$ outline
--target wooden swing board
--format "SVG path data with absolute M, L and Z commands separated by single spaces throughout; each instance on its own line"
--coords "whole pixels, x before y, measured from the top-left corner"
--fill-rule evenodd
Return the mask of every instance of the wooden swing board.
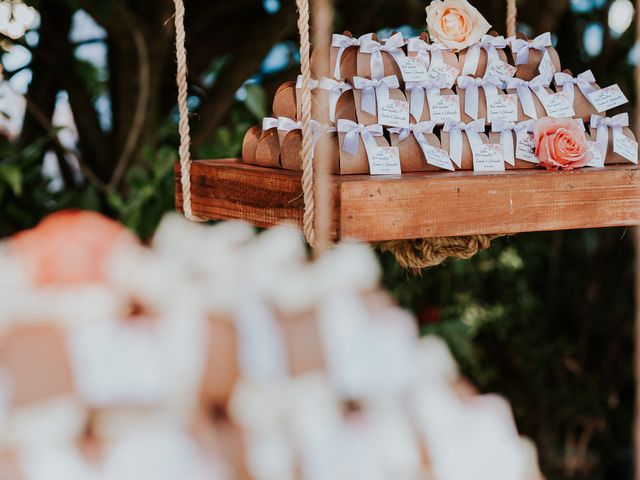
M 481 234 L 513 234 L 526 232 L 640 225 L 640 170 L 634 165 L 612 165 L 602 169 L 584 169 L 575 171 L 549 172 L 537 169 L 515 170 L 494 174 L 482 174 L 471 172 L 424 172 L 390 176 L 346 175 L 332 177 L 333 221 L 332 235 L 334 239 L 355 239 L 372 242 L 385 240 Z M 301 225 L 304 211 L 300 172 L 246 165 L 234 160 L 203 160 L 192 162 L 192 206 L 195 215 L 212 220 L 243 220 L 260 227 L 269 227 L 283 223 Z M 176 206 L 181 210 L 182 200 L 179 170 L 176 166 Z

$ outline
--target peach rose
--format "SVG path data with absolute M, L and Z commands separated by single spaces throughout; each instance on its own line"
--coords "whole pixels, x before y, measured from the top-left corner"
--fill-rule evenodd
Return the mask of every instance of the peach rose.
M 470 4 L 465 0 L 433 0 L 430 5 L 426 8 L 428 29 L 432 39 L 455 51 L 461 50 L 480 41 L 481 37 L 488 32 L 491 26 L 475 7 Z
M 536 120 L 534 133 L 536 148 L 535 153 L 541 165 L 549 170 L 556 170 L 560 169 L 569 170 L 584 166 L 589 162 L 591 155 L 587 147 L 585 134 L 580 120 L 567 118 L 559 119 L 545 117 Z

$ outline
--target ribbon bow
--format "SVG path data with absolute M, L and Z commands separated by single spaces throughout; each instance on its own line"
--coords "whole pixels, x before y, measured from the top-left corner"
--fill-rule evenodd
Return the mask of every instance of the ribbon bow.
M 329 91 L 329 117 L 330 121 L 335 123 L 336 107 L 339 99 L 343 93 L 353 89 L 353 88 L 350 84 L 325 77 L 321 79 L 319 86 L 320 89 Z
M 474 119 L 478 119 L 479 95 L 479 88 L 484 88 L 487 105 L 490 99 L 498 95 L 498 88 L 503 86 L 501 80 L 490 78 L 475 78 L 467 76 L 458 77 L 458 87 L 465 90 L 465 113 Z
M 310 83 L 309 84 L 310 90 L 314 90 L 319 87 L 319 82 L 318 80 L 310 79 Z M 300 75 L 297 77 L 296 84 L 296 89 L 302 89 L 303 87 L 303 77 L 304 76 Z
M 550 32 L 546 32 L 538 36 L 534 39 L 530 41 L 519 39 L 511 36 L 509 40 L 510 42 L 512 51 L 516 56 L 516 65 L 519 65 L 528 63 L 529 55 L 529 50 L 532 48 L 544 52 L 546 48 L 552 45 Z
M 428 69 L 430 65 L 430 45 L 425 41 L 420 38 L 412 38 L 408 40 L 407 46 L 408 52 L 416 53 L 416 58 L 420 59 L 426 66 Z
M 262 126 L 262 130 L 265 131 L 278 127 L 278 118 L 266 117 L 263 120 Z
M 596 80 L 590 69 L 576 76 L 575 78 L 568 74 L 561 72 L 555 74 L 554 78 L 556 86 L 563 86 L 563 92 L 567 93 L 572 103 L 574 100 L 574 90 L 573 86 L 576 84 L 584 96 L 589 100 L 589 95 L 596 90 L 592 85 Z
M 534 101 L 532 93 L 535 93 L 542 103 L 549 93 L 544 89 L 549 86 L 550 80 L 542 75 L 539 75 L 532 80 L 527 81 L 517 78 L 511 78 L 506 81 L 507 89 L 516 89 L 524 114 L 533 119 L 537 119 L 537 115 Z
M 339 34 L 333 34 L 331 47 L 339 49 L 336 58 L 336 63 L 334 71 L 334 79 L 341 80 L 343 79 L 341 71 L 341 60 L 344 53 L 349 47 L 360 47 L 363 40 L 372 36 L 372 34 L 365 35 L 358 38 L 354 38 Z
M 455 120 L 447 119 L 442 130 L 450 134 L 450 157 L 459 168 L 461 167 L 462 152 L 463 146 L 463 131 L 467 134 L 472 150 L 476 146 L 482 144 L 482 140 L 479 135 L 480 132 L 484 132 L 486 119 L 482 118 L 469 123 L 459 122 Z
M 622 113 L 611 117 L 605 117 L 597 115 L 592 115 L 590 121 L 590 127 L 596 129 L 596 142 L 601 153 L 604 160 L 607 152 L 609 138 L 608 128 L 612 128 L 614 135 L 622 134 L 622 128 L 629 126 L 629 118 L 628 113 Z
M 480 41 L 468 48 L 462 72 L 462 76 L 471 76 L 475 75 L 478 65 L 480 57 L 480 50 L 483 49 L 487 51 L 487 65 L 492 60 L 499 60 L 498 48 L 503 49 L 507 47 L 507 40 L 502 36 L 495 37 L 491 35 L 483 35 Z
M 359 139 L 361 136 L 368 158 L 373 153 L 373 149 L 379 147 L 374 137 L 379 137 L 383 136 L 383 129 L 381 125 L 376 124 L 367 126 L 344 119 L 339 119 L 336 130 L 340 133 L 345 133 L 342 150 L 354 156 L 358 155 Z
M 389 100 L 389 90 L 399 88 L 399 81 L 396 75 L 372 80 L 361 77 L 354 77 L 354 88 L 362 91 L 361 97 L 361 106 L 362 110 L 372 115 L 376 115 L 376 100 L 378 106 Z
M 298 122 L 286 117 L 278 117 L 278 123 L 277 127 L 278 131 L 281 131 L 287 133 L 294 130 L 301 130 L 302 126 L 301 122 Z
M 515 152 L 512 132 L 516 131 L 516 124 L 513 122 L 509 122 L 499 118 L 492 123 L 491 131 L 495 133 L 500 133 L 500 142 L 503 148 L 503 158 L 509 165 L 515 166 Z
M 410 113 L 418 122 L 421 119 L 424 111 L 425 101 L 425 94 L 429 99 L 429 101 L 438 95 L 440 95 L 440 89 L 447 88 L 447 81 L 443 74 L 438 76 L 421 82 L 406 82 L 406 91 L 411 91 L 410 108 Z
M 441 43 L 433 42 L 435 43 L 427 44 L 427 48 L 431 53 L 431 67 L 445 63 L 442 53 L 444 51 L 451 51 L 451 49 Z
M 395 34 L 382 43 L 375 41 L 370 37 L 363 40 L 359 49 L 363 53 L 371 54 L 371 70 L 373 79 L 382 79 L 384 76 L 384 65 L 382 52 L 388 52 L 397 63 L 400 58 L 406 57 L 403 49 L 405 41 L 401 32 Z

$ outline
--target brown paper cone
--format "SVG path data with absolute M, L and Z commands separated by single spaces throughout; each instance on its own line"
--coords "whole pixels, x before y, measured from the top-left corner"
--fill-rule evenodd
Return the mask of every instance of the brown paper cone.
M 263 132 L 257 146 L 255 156 L 256 164 L 260 166 L 280 168 L 280 144 L 278 136 L 278 132 L 276 128 L 271 129 Z
M 262 134 L 262 130 L 260 126 L 254 126 L 249 129 L 245 135 L 243 142 L 242 149 L 242 159 L 243 163 L 250 164 L 256 164 L 256 151 L 258 143 Z
M 281 166 L 285 169 L 298 171 L 302 171 L 302 132 L 298 130 L 290 132 L 285 138 L 281 150 Z M 316 145 L 314 154 L 318 155 L 319 146 L 321 142 L 325 142 L 330 150 L 332 159 L 331 170 L 332 174 L 339 174 L 339 167 L 338 138 L 336 133 L 328 133 L 322 137 Z
M 400 151 L 401 167 L 402 172 L 439 171 L 439 168 L 427 163 L 426 159 L 414 135 L 410 134 L 405 140 L 399 142 L 399 134 L 390 134 L 391 146 L 398 147 Z M 428 143 L 436 148 L 440 148 L 440 142 L 435 134 L 426 134 L 425 136 Z
M 515 55 L 511 56 L 512 65 L 515 65 L 517 69 L 515 77 L 529 81 L 539 75 L 539 71 L 538 68 L 545 53 L 535 49 L 530 49 L 529 52 L 528 63 L 520 65 L 515 64 Z M 555 68 L 556 72 L 561 71 L 561 64 L 559 56 L 555 48 L 551 47 L 547 47 L 547 51 Z M 526 35 L 521 32 L 518 32 L 517 37 L 524 40 L 529 40 Z
M 382 52 L 382 55 L 384 67 L 384 77 L 396 75 L 400 83 L 400 87 L 404 88 L 402 72 L 392 55 L 386 52 Z M 358 51 L 356 60 L 357 76 L 372 79 L 371 64 L 371 54 L 364 53 Z M 372 37 L 376 41 L 380 41 L 376 34 Z
M 537 118 L 542 118 L 547 116 L 546 111 L 542 103 L 536 95 L 532 93 L 533 100 L 537 116 Z M 519 96 L 518 99 L 518 122 L 529 120 L 532 120 L 524 112 L 521 104 Z M 517 94 L 517 89 L 507 89 L 507 94 Z M 546 88 L 546 91 L 551 94 L 553 92 L 550 88 Z
M 454 167 L 458 170 L 473 170 L 473 156 L 470 144 L 467 135 L 463 131 L 463 143 L 461 165 L 459 169 L 454 162 Z M 450 149 L 450 136 L 449 132 L 441 131 L 441 148 L 447 151 L 451 150 Z M 479 133 L 480 139 L 481 137 L 483 143 L 488 143 L 488 139 L 487 135 L 483 133 Z
M 347 134 L 341 133 L 339 135 L 340 161 L 340 174 L 369 174 L 369 167 L 368 158 L 362 138 L 359 139 L 359 145 L 357 155 L 354 156 L 346 152 L 342 149 L 345 135 Z M 388 147 L 390 146 L 384 137 L 374 137 L 378 146 L 383 147 Z
M 605 160 L 605 164 L 632 164 L 630 161 L 618 154 L 613 151 L 613 133 L 612 129 L 609 129 L 608 143 L 606 156 Z M 631 129 L 627 127 L 623 127 L 622 131 L 625 136 L 634 140 L 636 140 L 635 135 Z M 592 141 L 596 141 L 597 135 L 597 129 L 590 128 L 589 130 Z
M 361 102 L 362 96 L 360 90 L 353 90 L 356 112 L 357 122 L 366 125 L 371 125 L 379 123 L 378 116 L 369 114 L 369 113 L 364 111 L 361 107 Z M 391 89 L 389 92 L 390 99 L 397 100 L 401 100 L 406 101 L 407 99 L 404 93 L 401 89 Z
M 283 117 L 298 120 L 297 115 L 298 110 L 296 96 L 295 82 L 286 82 L 278 88 L 274 97 L 272 112 L 275 118 Z
M 519 159 L 515 159 L 515 167 L 505 162 L 505 168 L 508 170 L 514 170 L 536 168 L 538 165 L 533 163 L 524 161 Z M 500 132 L 490 132 L 488 138 L 490 143 L 500 144 Z M 514 158 L 515 156 L 515 150 L 517 145 L 517 141 L 515 132 L 512 132 L 513 141 L 514 149 Z

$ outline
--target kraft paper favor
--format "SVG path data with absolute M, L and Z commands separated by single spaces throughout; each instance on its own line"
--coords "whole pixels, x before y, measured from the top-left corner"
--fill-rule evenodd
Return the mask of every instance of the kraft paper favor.
M 443 50 L 439 53 L 441 53 L 444 63 L 449 65 L 457 69 L 460 75 L 461 69 L 461 64 L 457 54 L 450 50 Z M 427 32 L 422 32 L 419 38 L 428 44 L 432 43 Z M 408 52 L 407 57 L 414 57 L 418 56 L 418 52 Z M 431 54 L 431 66 L 433 63 L 433 54 Z
M 420 119 L 416 118 L 411 114 L 410 117 L 412 123 L 419 123 L 425 121 L 431 121 L 431 116 L 429 106 L 429 99 L 427 94 L 425 92 L 424 96 L 425 96 L 423 112 Z M 454 91 L 450 89 L 440 89 L 440 95 L 455 95 Z M 410 90 L 406 90 L 407 101 L 411 102 L 411 99 L 414 92 Z
M 338 47 L 332 47 L 330 53 L 330 75 L 331 77 L 341 81 L 348 81 L 349 83 L 353 83 L 353 77 L 357 75 L 357 62 L 358 46 L 356 45 L 345 48 L 340 59 L 340 75 L 335 76 L 338 53 L 342 50 Z M 342 35 L 351 39 L 354 38 L 351 32 L 345 31 Z
M 597 110 L 585 96 L 577 85 L 573 84 L 574 97 L 573 106 L 575 113 L 574 118 L 580 118 L 585 122 L 589 122 L 592 114 L 603 116 L 606 116 L 606 112 L 600 113 Z M 596 82 L 590 84 L 594 89 L 598 90 L 601 88 Z M 561 72 L 573 77 L 571 70 L 566 69 Z M 556 91 L 563 91 L 563 87 L 556 85 Z
M 410 134 L 405 140 L 399 141 L 399 134 L 391 133 L 390 136 L 391 142 L 391 146 L 398 147 L 400 151 L 400 155 L 402 172 L 438 171 L 442 171 L 438 167 L 428 164 L 423 152 L 414 135 Z M 428 144 L 436 148 L 440 148 L 440 142 L 437 136 L 433 133 L 429 134 L 424 134 Z
M 266 131 L 263 131 L 257 146 L 255 156 L 255 163 L 260 166 L 280 168 L 280 143 L 278 131 L 275 127 Z
M 537 168 L 537 164 L 529 162 L 515 158 L 515 166 L 510 165 L 509 163 L 505 162 L 505 168 L 508 170 Z M 496 144 L 502 143 L 500 141 L 500 132 L 490 132 L 488 136 L 488 142 Z M 517 145 L 517 140 L 516 133 L 512 131 L 511 134 L 513 138 L 514 152 L 514 158 L 515 156 L 515 148 Z
M 479 52 L 480 53 L 479 58 L 478 65 L 474 74 L 470 75 L 477 77 L 484 77 L 488 61 L 488 51 L 482 47 Z M 459 69 L 462 73 L 467 58 L 468 50 L 468 47 L 459 53 Z M 496 48 L 499 59 L 504 62 L 509 63 L 507 53 L 504 48 Z M 499 37 L 497 32 L 492 31 L 488 34 L 494 37 Z
M 454 164 L 456 170 L 473 170 L 473 155 L 467 133 L 463 131 L 463 141 L 461 163 L 461 167 L 459 168 Z M 446 151 L 450 150 L 450 132 L 441 131 L 440 135 L 441 144 L 441 148 Z M 483 143 L 489 143 L 489 139 L 485 133 L 478 133 Z
M 356 69 L 356 75 L 362 77 L 372 79 L 371 62 L 371 54 L 362 52 L 361 48 L 357 50 Z M 381 51 L 384 67 L 384 76 L 397 76 L 400 82 L 402 89 L 403 85 L 403 79 L 402 72 L 396 61 L 390 53 Z M 379 38 L 375 33 L 370 37 L 375 41 L 380 42 Z M 353 77 L 352 75 L 348 81 L 353 84 Z
M 256 150 L 260 139 L 262 134 L 262 130 L 260 126 L 254 126 L 249 129 L 245 135 L 243 142 L 242 149 L 242 159 L 243 163 L 250 164 L 256 164 Z
M 290 81 L 281 85 L 276 92 L 274 98 L 272 112 L 273 110 L 273 117 L 278 118 L 283 117 L 298 120 L 297 113 L 298 111 L 296 95 L 296 82 Z
M 518 65 L 515 62 L 515 58 L 510 58 L 510 63 L 517 67 L 515 77 L 529 81 L 536 77 L 540 73 L 538 69 L 544 55 L 544 52 L 531 48 L 529 52 L 528 62 L 524 64 Z M 549 46 L 545 48 L 549 55 L 556 72 L 561 71 L 561 64 L 559 56 L 556 50 L 553 46 Z M 527 41 L 532 42 L 523 32 L 518 32 L 516 38 Z
M 546 111 L 542 103 L 536 94 L 532 92 L 532 96 L 536 112 L 537 118 L 542 118 L 547 116 Z M 532 119 L 526 115 L 523 110 L 520 98 L 518 96 L 518 122 L 529 120 Z M 509 94 L 517 94 L 517 89 L 508 89 L 505 91 Z M 546 92 L 550 94 L 554 93 L 551 88 L 545 88 Z
M 608 134 L 608 142 L 606 155 L 605 160 L 605 164 L 631 164 L 631 162 L 627 159 L 617 153 L 613 151 L 613 144 L 614 134 L 612 129 L 609 129 Z M 633 131 L 628 127 L 622 127 L 622 131 L 623 135 L 633 140 L 636 140 L 636 137 Z M 597 136 L 597 129 L 589 128 L 590 135 L 592 140 L 596 142 Z
M 281 166 L 285 169 L 298 171 L 302 171 L 302 133 L 299 129 L 288 133 L 283 141 L 281 149 Z M 320 149 L 320 143 L 324 144 L 325 152 L 329 151 L 332 158 L 330 172 L 333 174 L 338 174 L 340 170 L 339 167 L 338 137 L 336 133 L 328 133 L 323 135 L 315 146 L 314 156 L 317 156 Z
M 353 97 L 355 102 L 355 106 L 357 122 L 366 125 L 371 125 L 379 123 L 377 114 L 373 115 L 362 110 L 362 98 L 361 91 L 353 89 Z M 389 89 L 389 99 L 395 100 L 408 101 L 402 89 Z M 376 105 L 378 108 L 377 102 L 376 98 Z

